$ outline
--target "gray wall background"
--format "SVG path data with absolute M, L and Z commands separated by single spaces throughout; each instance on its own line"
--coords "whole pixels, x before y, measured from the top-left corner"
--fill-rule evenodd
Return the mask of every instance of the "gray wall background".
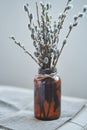
M 35 0 L 0 0 L 0 85 L 7 85 L 21 87 L 29 88 L 33 88 L 34 87 L 33 82 L 34 75 L 37 74 L 38 67 L 34 61 L 27 55 L 17 46 L 9 38 L 10 35 L 14 35 L 18 41 L 22 42 L 29 51 L 33 54 L 34 48 L 32 44 L 32 41 L 30 37 L 30 33 L 27 28 L 28 20 L 27 16 L 24 10 L 23 9 L 23 5 L 28 2 L 30 6 L 31 11 L 35 14 L 36 13 L 35 6 Z M 87 98 L 87 16 L 86 14 L 85 18 L 81 19 L 80 23 L 77 28 L 74 29 L 70 35 L 67 44 L 64 49 L 57 65 L 58 74 L 59 74 L 62 80 L 62 93 L 63 95 L 72 96 L 76 97 Z M 83 4 L 87 4 L 87 0 L 73 0 L 73 3 L 72 1 L 74 7 L 70 12 L 64 24 L 64 28 L 61 32 L 60 39 L 61 43 L 67 31 L 69 23 L 71 23 L 73 19 L 73 15 L 77 14 L 80 9 L 81 11 Z M 52 3 L 52 10 L 51 10 L 53 18 L 56 19 L 58 16 L 62 11 L 66 2 L 66 0 L 60 0 L 62 1 L 54 0 L 49 0 L 50 3 Z M 36 1 L 39 3 L 39 0 Z M 43 1 L 47 2 L 46 0 Z

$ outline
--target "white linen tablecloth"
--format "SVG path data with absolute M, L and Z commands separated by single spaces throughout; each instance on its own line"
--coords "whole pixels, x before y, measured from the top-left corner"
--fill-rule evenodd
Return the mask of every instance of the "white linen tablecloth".
M 83 107 L 84 107 L 87 102 L 87 100 L 82 99 L 72 98 L 62 97 L 61 104 L 61 115 L 59 119 L 51 121 L 42 121 L 34 118 L 33 100 L 33 90 L 18 88 L 11 86 L 13 87 L 10 87 L 0 86 L 0 130 L 55 130 L 57 129 L 65 123 L 70 120 L 77 114 L 78 114 Z

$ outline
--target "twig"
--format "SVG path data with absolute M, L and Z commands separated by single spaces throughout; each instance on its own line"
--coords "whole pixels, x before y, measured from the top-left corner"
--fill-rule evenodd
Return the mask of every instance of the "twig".
M 70 33 L 72 30 L 73 26 L 71 24 L 69 27 L 69 30 L 66 36 L 66 39 L 69 37 Z
M 63 42 L 62 46 L 60 50 L 59 55 L 58 55 L 55 63 L 54 66 L 55 67 L 62 52 L 65 45 L 67 41 L 67 39 L 69 36 L 73 28 L 77 26 L 78 24 L 78 19 L 83 17 L 83 14 L 84 13 L 86 13 L 87 9 L 87 8 L 86 6 L 83 10 L 83 12 L 74 17 L 74 21 L 72 25 L 69 26 L 69 30 L 66 36 L 66 38 Z M 84 12 L 84 10 L 85 10 L 85 11 Z
M 56 65 L 61 54 L 66 43 L 66 41 L 67 43 L 66 38 L 63 42 L 62 46 L 60 50 L 56 59 L 56 61 L 54 65 L 54 69 Z
M 8 37 L 13 40 L 15 44 L 16 44 L 23 49 L 25 53 L 29 55 L 37 64 L 41 67 L 40 63 L 27 51 L 23 45 L 21 45 L 21 43 L 16 41 L 14 37 Z
M 72 1 L 73 0 L 68 0 L 66 6 Z
M 68 15 L 67 11 L 71 9 L 71 5 L 68 4 L 73 0 L 68 0 L 64 10 L 61 16 L 60 15 L 58 19 L 60 19 L 60 21 L 58 25 L 58 34 L 60 33 L 60 29 L 61 30 L 65 20 L 67 13 Z
M 36 1 L 36 6 L 37 18 L 38 26 L 40 27 L 39 15 L 37 2 Z
M 30 54 L 20 42 L 16 42 L 15 38 L 14 37 L 10 37 L 13 41 L 14 39 L 14 43 L 21 47 L 25 52 L 26 53 L 42 68 L 50 68 L 53 67 L 54 69 L 62 52 L 68 38 L 73 28 L 77 26 L 78 24 L 78 19 L 83 17 L 84 13 L 86 13 L 87 11 L 87 6 L 85 5 L 81 14 L 80 12 L 76 17 L 75 15 L 73 23 L 69 26 L 69 28 L 67 34 L 64 41 L 63 42 L 61 47 L 59 51 L 58 47 L 59 37 L 60 32 L 63 27 L 64 22 L 67 15 L 72 6 L 70 4 L 72 0 L 67 0 L 67 2 L 63 11 L 63 12 L 58 18 L 57 25 L 55 20 L 54 22 L 54 29 L 52 28 L 51 23 L 51 16 L 48 15 L 48 11 L 51 7 L 51 5 L 50 4 L 44 5 L 44 4 L 42 1 L 40 4 L 42 8 L 41 11 L 41 16 L 39 17 L 38 5 L 36 1 L 36 9 L 37 21 L 37 25 L 35 26 L 32 20 L 33 20 L 33 16 L 32 13 L 29 12 L 29 6 L 27 3 L 24 7 L 24 9 L 28 16 L 29 20 L 29 22 L 28 27 L 31 33 L 31 37 L 33 41 L 33 44 L 36 50 L 36 52 L 34 52 L 35 58 Z

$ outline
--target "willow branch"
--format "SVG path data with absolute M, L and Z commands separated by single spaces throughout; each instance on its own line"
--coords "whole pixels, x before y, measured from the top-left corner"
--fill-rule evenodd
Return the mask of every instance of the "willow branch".
M 69 30 L 66 36 L 66 40 L 68 38 L 71 32 L 73 27 L 71 28 L 69 28 Z
M 16 41 L 14 37 L 8 37 L 13 40 L 15 44 L 16 44 L 21 48 L 23 49 L 25 53 L 29 55 L 37 64 L 41 67 L 40 63 L 29 53 L 21 43 Z
M 67 16 L 69 10 L 72 8 L 72 6 L 68 4 L 71 2 L 72 0 L 68 0 L 64 10 L 61 16 L 60 15 L 58 19 L 62 20 L 59 22 L 59 24 L 58 24 L 58 35 L 60 33 L 60 31 L 62 29 L 65 19 Z M 61 18 L 60 18 L 61 17 Z

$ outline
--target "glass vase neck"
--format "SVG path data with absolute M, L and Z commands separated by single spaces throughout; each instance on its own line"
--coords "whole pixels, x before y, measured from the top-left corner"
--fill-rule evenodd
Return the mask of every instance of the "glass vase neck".
M 45 69 L 39 68 L 38 73 L 41 74 L 47 74 L 56 73 L 57 71 L 57 69 L 55 68 L 47 68 Z

